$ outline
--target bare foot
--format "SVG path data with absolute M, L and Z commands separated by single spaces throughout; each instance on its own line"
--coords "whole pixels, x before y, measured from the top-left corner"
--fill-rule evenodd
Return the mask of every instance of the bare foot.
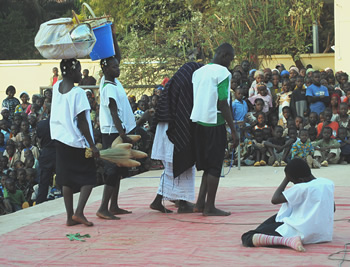
M 132 212 L 133 211 L 124 210 L 126 209 L 116 208 L 117 209 L 112 208 L 114 209 L 109 209 L 109 212 L 114 215 L 131 214 Z
M 73 215 L 72 217 L 72 221 L 73 220 L 78 223 L 81 223 L 87 226 L 93 226 L 93 223 L 88 221 L 84 215 L 79 215 L 81 216 L 75 215 Z
M 173 213 L 173 211 L 166 208 L 161 204 L 157 204 L 157 205 L 153 203 L 150 206 L 151 209 L 159 211 L 163 213 Z
M 72 226 L 77 225 L 82 223 L 75 221 L 72 219 L 67 219 L 66 224 L 66 226 Z
M 180 213 L 192 213 L 194 212 L 194 208 L 196 206 L 192 203 L 185 201 L 184 202 L 184 203 L 181 201 L 177 212 Z
M 202 213 L 204 210 L 204 205 L 195 204 L 193 208 L 193 212 L 196 213 Z
M 97 211 L 96 216 L 102 219 L 111 220 L 120 220 L 120 218 L 115 216 L 107 211 L 101 212 L 102 211 Z
M 215 208 L 211 208 L 213 209 L 208 209 L 203 211 L 203 215 L 206 216 L 227 216 L 231 215 L 231 212 L 226 212 L 222 210 Z

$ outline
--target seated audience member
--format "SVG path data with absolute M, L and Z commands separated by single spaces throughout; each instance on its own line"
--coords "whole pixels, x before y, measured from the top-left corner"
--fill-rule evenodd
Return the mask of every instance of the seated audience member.
M 350 117 L 347 113 L 348 111 L 348 107 L 347 103 L 340 103 L 339 110 L 339 116 L 337 120 L 335 121 L 338 123 L 339 127 L 343 127 L 347 129 L 347 136 L 350 136 Z
M 265 166 L 266 164 L 266 149 L 264 145 L 263 131 L 261 129 L 257 129 L 253 131 L 254 135 L 254 139 L 252 141 L 252 152 L 253 158 L 255 161 L 254 166 Z
M 246 114 L 244 119 L 248 126 L 254 127 L 257 123 L 257 114 L 258 114 L 263 111 L 262 110 L 264 106 L 264 102 L 263 99 L 259 98 L 254 101 L 254 110 Z
M 318 122 L 318 117 L 317 113 L 313 112 L 310 112 L 309 116 L 308 117 L 308 123 L 303 127 L 306 129 L 314 128 L 316 129 Z
M 339 163 L 342 164 L 346 164 L 350 162 L 350 140 L 348 135 L 347 134 L 348 129 L 341 127 L 338 130 L 338 134 L 337 139 L 340 146 L 341 153 L 340 154 L 340 159 Z
M 330 108 L 326 108 L 324 112 L 324 121 L 319 123 L 317 127 L 317 134 L 318 132 L 317 138 L 322 138 L 323 133 L 323 129 L 326 127 L 328 127 L 332 129 L 332 133 L 331 138 L 335 139 L 337 135 L 338 127 L 339 129 L 339 124 L 336 122 L 331 121 L 332 113 L 331 109 Z
M 12 213 L 10 212 L 15 212 L 23 208 L 24 207 L 28 207 L 29 205 L 26 201 L 22 191 L 20 190 L 16 190 L 15 186 L 15 182 L 13 179 L 9 178 L 5 180 L 4 200 L 4 204 L 6 208 L 7 212 Z
M 269 156 L 268 164 L 273 166 L 274 167 L 282 166 L 286 166 L 286 159 L 290 151 L 291 146 L 290 142 L 287 142 L 286 138 L 282 136 L 283 132 L 283 128 L 280 126 L 276 126 L 274 132 L 274 136 L 268 139 L 264 144 L 267 149 L 269 153 L 270 158 Z
M 291 151 L 291 159 L 298 158 L 300 158 L 307 162 L 308 166 L 311 168 L 320 168 L 320 164 L 317 160 L 313 159 L 314 149 L 309 139 L 308 130 L 306 129 L 301 129 L 299 132 L 299 140 L 296 141 L 293 145 Z
M 259 83 L 257 86 L 259 94 L 249 97 L 248 100 L 252 103 L 250 104 L 254 104 L 256 99 L 260 98 L 264 101 L 263 112 L 268 114 L 269 110 L 273 107 L 272 102 L 272 98 L 268 93 L 266 85 L 263 83 Z
M 331 138 L 333 129 L 329 127 L 324 127 L 323 130 L 323 138 L 315 142 L 313 145 L 315 149 L 314 156 L 321 164 L 321 166 L 327 167 L 329 163 L 330 164 L 335 164 L 339 162 L 340 156 L 340 144 L 335 139 Z

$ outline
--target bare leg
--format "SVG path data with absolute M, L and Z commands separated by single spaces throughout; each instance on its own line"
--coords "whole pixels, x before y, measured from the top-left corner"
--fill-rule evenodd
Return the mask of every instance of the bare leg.
M 163 213 L 171 213 L 174 211 L 165 208 L 163 204 L 162 203 L 163 196 L 159 194 L 157 194 L 156 198 L 154 200 L 150 205 L 150 208 L 154 210 L 157 210 Z
M 215 200 L 218 186 L 219 182 L 219 177 L 216 177 L 208 173 L 207 178 L 207 184 L 208 190 L 207 199 L 203 213 L 203 215 L 208 216 L 228 216 L 232 213 L 226 212 L 216 208 L 215 205 Z
M 116 220 L 120 219 L 109 212 L 108 207 L 109 202 L 114 191 L 114 186 L 104 185 L 104 190 L 102 198 L 101 204 L 96 214 L 99 218 L 111 220 Z
M 80 194 L 79 198 L 78 205 L 74 214 L 72 217 L 72 219 L 76 222 L 81 223 L 87 226 L 93 226 L 93 223 L 88 221 L 84 215 L 84 213 L 83 212 L 87 201 L 89 197 L 93 187 L 92 185 L 86 185 L 81 187 Z
M 204 171 L 202 178 L 201 184 L 200 186 L 200 190 L 198 196 L 197 201 L 193 209 L 194 212 L 203 212 L 205 205 L 206 198 L 207 194 L 207 189 L 208 185 L 207 184 L 207 180 L 208 174 Z
M 128 214 L 133 212 L 129 211 L 119 208 L 118 204 L 119 190 L 120 186 L 120 182 L 121 178 L 120 177 L 117 181 L 116 186 L 114 189 L 113 193 L 112 193 L 110 205 L 109 212 L 114 215 L 121 214 Z
M 74 213 L 73 206 L 73 192 L 71 188 L 67 186 L 63 186 L 62 188 L 64 200 L 66 210 L 67 218 L 66 225 L 68 226 L 72 226 L 80 223 L 73 220 L 72 217 Z

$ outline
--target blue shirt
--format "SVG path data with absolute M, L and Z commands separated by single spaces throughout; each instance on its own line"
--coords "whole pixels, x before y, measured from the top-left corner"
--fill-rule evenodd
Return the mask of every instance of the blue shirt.
M 233 119 L 237 121 L 244 121 L 244 118 L 248 111 L 248 106 L 247 104 L 243 99 L 241 103 L 239 100 L 235 99 L 233 103 L 232 104 Z
M 324 86 L 323 85 L 319 86 L 313 84 L 306 88 L 306 96 L 319 97 L 323 95 L 324 96 L 329 96 L 328 89 Z M 326 109 L 325 105 L 322 101 L 318 101 L 314 103 L 311 103 L 310 106 L 310 111 L 312 112 L 316 112 L 318 115 Z

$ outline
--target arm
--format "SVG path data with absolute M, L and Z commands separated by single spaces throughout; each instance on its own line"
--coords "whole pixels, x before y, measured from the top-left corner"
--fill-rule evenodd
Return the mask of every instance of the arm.
M 122 126 L 122 123 L 118 115 L 118 109 L 116 101 L 112 98 L 109 98 L 109 107 L 113 122 L 118 132 L 124 143 L 132 143 L 132 140 L 128 137 L 127 137 L 125 132 Z
M 229 106 L 227 102 L 227 100 L 219 100 L 218 103 L 218 108 L 221 112 L 223 117 L 227 123 L 231 131 L 231 135 L 233 140 L 233 143 L 234 147 L 237 147 L 239 141 L 237 137 L 236 138 L 236 133 L 234 125 L 231 111 Z
M 115 56 L 120 64 L 121 60 L 121 53 L 116 37 L 116 33 L 114 24 L 111 25 L 112 31 L 113 40 L 115 52 Z
M 86 139 L 92 151 L 94 157 L 98 158 L 100 156 L 99 153 L 99 152 L 94 143 L 92 137 L 90 133 L 88 122 L 85 116 L 85 111 L 82 112 L 77 115 L 78 119 L 78 127 L 81 132 Z
M 289 182 L 289 180 L 285 177 L 278 188 L 276 190 L 271 200 L 271 203 L 274 204 L 279 204 L 287 202 L 286 198 L 284 197 L 283 192 L 288 184 Z

